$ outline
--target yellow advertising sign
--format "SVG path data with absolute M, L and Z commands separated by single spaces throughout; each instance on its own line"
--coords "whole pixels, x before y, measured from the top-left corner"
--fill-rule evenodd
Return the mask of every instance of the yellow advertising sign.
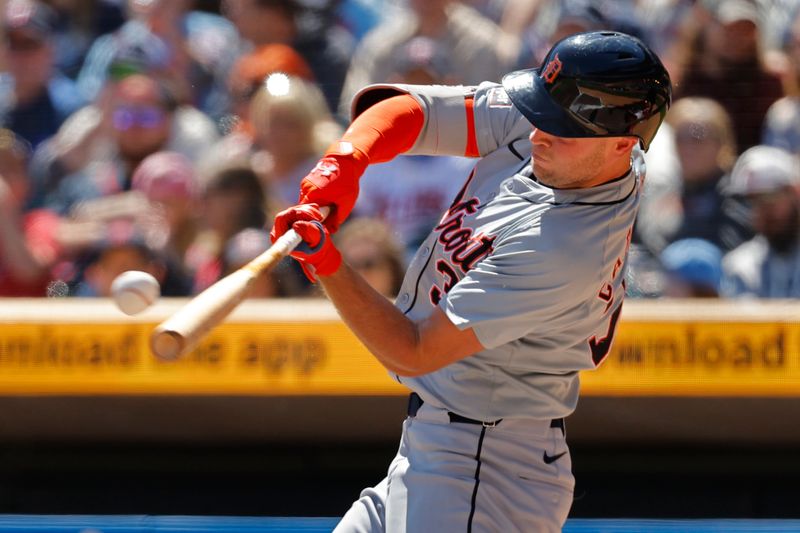
M 224 324 L 185 358 L 175 362 L 162 362 L 151 355 L 147 347 L 148 337 L 155 324 L 103 324 L 68 323 L 48 325 L 0 324 L 0 393 L 159 394 L 335 395 L 404 394 L 405 388 L 394 382 L 383 368 L 349 332 L 342 323 L 307 323 L 248 323 Z
M 352 335 L 326 301 L 245 303 L 186 358 L 176 362 L 161 362 L 150 354 L 147 341 L 154 326 L 185 302 L 163 302 L 136 318 L 125 317 L 106 302 L 1 300 L 0 305 L 0 395 L 31 394 L 98 394 L 121 395 L 152 394 L 247 395 L 403 395 L 407 393 Z M 658 303 L 627 302 L 609 357 L 598 370 L 582 373 L 582 394 L 600 396 L 800 396 L 800 328 L 793 318 L 800 315 L 800 306 L 704 306 L 697 303 Z
M 616 395 L 739 396 L 800 396 L 800 327 L 791 324 L 747 321 L 737 322 L 694 321 L 690 322 L 643 322 L 630 320 L 621 322 L 609 357 L 598 370 L 581 374 L 582 393 L 588 395 Z

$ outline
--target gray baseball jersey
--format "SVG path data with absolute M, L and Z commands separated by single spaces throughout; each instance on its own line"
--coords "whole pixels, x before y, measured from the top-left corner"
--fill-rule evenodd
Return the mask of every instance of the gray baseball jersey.
M 394 376 L 431 404 L 471 418 L 490 421 L 505 418 L 561 418 L 573 412 L 578 399 L 579 371 L 597 367 L 608 354 L 623 300 L 625 263 L 644 178 L 643 153 L 635 149 L 630 172 L 611 182 L 588 189 L 553 189 L 537 182 L 530 165 L 530 124 L 511 104 L 502 87 L 489 82 L 475 87 L 370 86 L 354 98 L 355 111 L 392 94 L 409 93 L 421 103 L 426 114 L 423 130 L 410 153 L 463 155 L 473 130 L 480 158 L 450 207 L 422 245 L 410 265 L 395 304 L 412 320 L 424 319 L 438 305 L 458 328 L 472 328 L 485 349 L 436 371 L 415 378 Z

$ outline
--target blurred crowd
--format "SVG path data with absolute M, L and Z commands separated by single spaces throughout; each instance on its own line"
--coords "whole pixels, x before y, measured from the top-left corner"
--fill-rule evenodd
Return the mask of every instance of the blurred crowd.
M 301 180 L 348 125 L 350 99 L 369 83 L 472 84 L 498 80 L 513 69 L 537 67 L 554 41 L 575 32 L 610 28 L 639 36 L 659 54 L 672 76 L 676 100 L 646 157 L 648 170 L 644 197 L 631 248 L 628 289 L 631 297 L 791 298 L 800 292 L 800 0 L 5 0 L 0 23 L 0 296 L 108 296 L 112 279 L 125 270 L 150 271 L 161 283 L 163 296 L 194 295 L 269 248 L 268 227 L 275 212 L 295 203 Z M 395 294 L 410 256 L 462 186 L 474 162 L 462 157 L 404 156 L 366 169 L 354 217 L 334 236 L 346 260 L 388 298 Z M 253 298 L 319 296 L 294 262 L 286 260 L 258 281 Z

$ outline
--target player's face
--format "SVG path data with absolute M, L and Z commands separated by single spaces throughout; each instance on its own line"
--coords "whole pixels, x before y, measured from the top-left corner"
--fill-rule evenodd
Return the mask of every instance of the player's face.
M 529 137 L 532 144 L 532 163 L 533 173 L 540 182 L 553 188 L 578 188 L 596 185 L 606 179 L 622 175 L 607 176 L 610 164 L 615 160 L 614 147 L 617 143 L 617 138 L 573 138 L 557 137 L 534 127 Z

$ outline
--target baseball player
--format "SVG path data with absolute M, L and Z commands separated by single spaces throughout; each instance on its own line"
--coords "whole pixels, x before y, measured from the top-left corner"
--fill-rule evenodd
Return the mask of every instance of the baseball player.
M 335 532 L 544 532 L 561 530 L 571 505 L 574 482 L 563 420 L 577 405 L 580 370 L 597 368 L 609 351 L 621 310 L 627 253 L 644 179 L 642 149 L 647 150 L 671 102 L 671 80 L 658 58 L 640 40 L 614 31 L 572 35 L 554 45 L 540 68 L 513 72 L 499 84 L 486 82 L 476 87 L 378 85 L 365 88 L 353 99 L 353 124 L 301 184 L 300 204 L 276 216 L 273 239 L 294 226 L 307 245 L 293 252 L 309 276 L 320 281 L 345 322 L 395 378 L 413 390 L 398 452 L 382 482 L 365 490 L 339 523 Z M 417 252 L 394 305 L 373 290 L 342 261 L 329 236 L 347 217 L 358 194 L 358 177 L 368 164 L 388 160 L 400 153 L 464 155 L 479 158 L 451 205 Z M 322 224 L 320 205 L 334 207 Z

